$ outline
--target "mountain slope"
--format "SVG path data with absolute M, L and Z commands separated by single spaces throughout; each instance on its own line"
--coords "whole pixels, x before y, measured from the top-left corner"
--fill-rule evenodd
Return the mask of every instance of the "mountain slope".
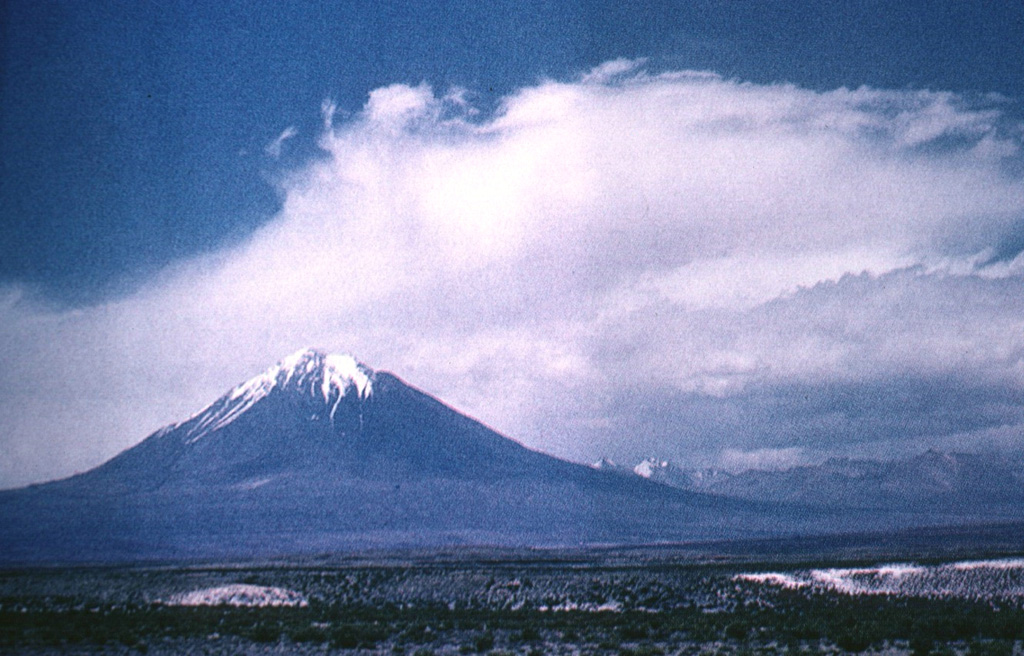
M 349 357 L 304 350 L 237 387 L 189 419 L 163 429 L 98 468 L 66 480 L 0 493 L 0 559 L 11 562 L 220 558 L 299 554 L 362 548 L 462 544 L 542 546 L 606 543 L 645 543 L 840 530 L 864 523 L 855 517 L 723 499 L 573 464 L 527 449 L 384 372 L 375 372 Z

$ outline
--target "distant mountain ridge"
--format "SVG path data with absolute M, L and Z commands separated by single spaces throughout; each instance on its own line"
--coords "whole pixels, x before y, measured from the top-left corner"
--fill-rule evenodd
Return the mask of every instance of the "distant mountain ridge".
M 832 458 L 818 465 L 806 465 L 778 470 L 751 469 L 737 473 L 729 473 L 714 469 L 690 470 L 665 460 L 647 458 L 633 468 L 615 466 L 618 473 L 630 473 L 681 489 L 705 492 L 732 498 L 821 507 L 869 510 L 958 513 L 979 518 L 1017 517 L 1024 502 L 1024 465 L 997 456 L 962 453 L 945 453 L 932 449 L 914 457 L 884 462 L 864 459 Z

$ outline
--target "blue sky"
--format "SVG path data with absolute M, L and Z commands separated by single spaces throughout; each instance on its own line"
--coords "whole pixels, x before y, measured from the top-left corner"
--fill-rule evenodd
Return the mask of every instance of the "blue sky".
M 939 447 L 1018 449 L 1021 445 L 1021 251 L 1024 247 L 1021 180 L 1024 8 L 1020 3 L 911 2 L 658 2 L 212 3 L 10 2 L 3 4 L 0 214 L 1 407 L 8 418 L 0 484 L 13 485 L 65 474 L 99 463 L 166 422 L 182 419 L 234 383 L 307 344 L 354 352 L 369 364 L 394 371 L 532 446 L 584 461 L 605 453 L 624 460 L 655 454 L 699 464 L 759 464 Z M 44 390 L 55 381 L 74 398 L 55 412 Z M 475 177 L 481 166 L 501 179 Z

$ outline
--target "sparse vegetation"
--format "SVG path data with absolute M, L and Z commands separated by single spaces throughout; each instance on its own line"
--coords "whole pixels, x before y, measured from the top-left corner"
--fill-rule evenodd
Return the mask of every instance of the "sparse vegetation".
M 792 588 L 736 578 L 736 574 L 756 570 L 749 565 L 677 564 L 639 559 L 630 563 L 522 561 L 421 563 L 319 567 L 96 569 L 26 571 L 0 574 L 0 651 L 25 653 L 86 652 L 108 653 L 247 652 L 417 654 L 621 654 L 650 656 L 707 652 L 816 653 L 832 651 L 922 654 L 1011 654 L 1024 636 L 1024 600 L 1012 596 L 964 598 L 898 596 L 891 594 L 852 595 L 810 587 Z M 174 606 L 163 603 L 184 591 L 240 582 L 299 591 L 310 603 L 301 607 Z

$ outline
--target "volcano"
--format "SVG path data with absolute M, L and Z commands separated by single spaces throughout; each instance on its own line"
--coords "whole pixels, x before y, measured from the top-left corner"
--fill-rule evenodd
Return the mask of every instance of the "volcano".
M 187 420 L 165 427 L 96 469 L 63 480 L 0 493 L 0 560 L 10 563 L 124 561 L 281 557 L 371 549 L 473 545 L 546 547 L 603 544 L 640 544 L 772 535 L 807 524 L 801 513 L 672 488 L 638 477 L 627 477 L 564 461 L 524 447 L 385 372 L 377 372 L 348 356 L 306 349 L 231 390 Z

